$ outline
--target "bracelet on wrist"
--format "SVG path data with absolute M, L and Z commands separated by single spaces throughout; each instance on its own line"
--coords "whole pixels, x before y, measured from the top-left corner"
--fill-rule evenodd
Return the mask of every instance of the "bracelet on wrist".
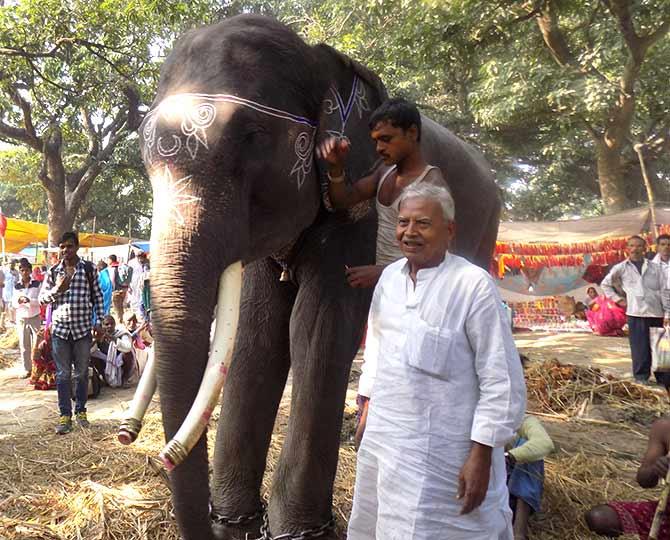
M 336 177 L 331 176 L 330 172 L 327 172 L 327 176 L 329 181 L 336 184 L 343 183 L 345 180 L 345 176 L 344 172 L 339 176 L 334 176 Z

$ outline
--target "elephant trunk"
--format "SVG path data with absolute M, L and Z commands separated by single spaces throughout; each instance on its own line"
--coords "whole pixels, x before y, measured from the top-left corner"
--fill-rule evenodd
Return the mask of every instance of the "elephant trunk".
M 188 414 L 181 427 L 160 453 L 160 457 L 169 472 L 182 462 L 191 451 L 204 431 L 220 396 L 232 356 L 239 316 L 241 287 L 242 283 L 242 266 L 239 261 L 230 265 L 224 272 L 220 280 L 214 338 L 210 348 L 210 355 L 198 393 Z
M 248 204 L 232 178 L 224 178 L 214 191 L 210 187 L 209 178 L 201 171 L 197 174 L 179 163 L 154 166 L 150 174 L 154 193 L 154 207 L 152 228 L 151 306 L 156 375 L 166 442 L 172 441 L 161 455 L 170 472 L 172 498 L 181 535 L 187 540 L 212 540 L 209 512 L 210 493 L 206 431 L 208 415 L 221 390 L 222 366 L 229 362 L 239 306 L 241 265 L 242 253 L 248 244 Z M 209 361 L 210 332 L 219 289 L 217 332 Z

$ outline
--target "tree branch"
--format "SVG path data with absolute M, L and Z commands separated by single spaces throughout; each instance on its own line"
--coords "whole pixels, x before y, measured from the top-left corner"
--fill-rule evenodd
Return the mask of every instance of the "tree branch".
M 642 46 L 644 48 L 645 52 L 658 41 L 666 35 L 670 29 L 670 17 L 663 22 L 659 28 L 652 32 L 646 35 L 641 38 Z
M 570 49 L 566 39 L 562 31 L 559 26 L 552 2 L 547 2 L 545 6 L 536 19 L 544 40 L 550 52 L 558 64 L 564 67 L 571 66 L 576 67 L 577 63 Z
M 32 120 L 32 108 L 29 102 L 24 99 L 16 88 L 10 88 L 8 91 L 12 100 L 21 109 L 25 131 L 30 140 L 29 146 L 36 149 L 41 149 L 43 142 L 37 135 Z
M 0 47 L 0 56 L 21 57 L 29 59 L 36 59 L 54 57 L 63 44 L 71 44 L 75 42 L 75 38 L 62 38 L 56 41 L 52 49 L 48 51 L 36 52 L 31 52 L 21 49 L 10 47 Z
M 98 153 L 99 149 L 99 136 L 92 122 L 90 115 L 83 105 L 81 108 L 81 113 L 83 121 L 84 126 L 86 130 L 88 141 L 88 154 L 93 155 Z
M 109 139 L 106 145 L 99 151 L 97 155 L 92 155 L 88 157 L 84 165 L 74 172 L 69 175 L 68 183 L 74 185 L 68 205 L 76 209 L 84 199 L 95 179 L 101 171 L 105 162 L 111 157 L 115 148 L 120 141 L 126 136 L 127 132 L 124 128 L 125 122 L 122 115 L 120 124 L 118 124 L 116 130 L 110 133 Z M 120 117 L 118 112 L 115 120 L 112 125 L 116 124 L 116 120 Z M 76 178 L 76 185 L 74 181 Z
M 594 142 L 598 142 L 602 140 L 602 134 L 598 132 L 598 131 L 587 119 L 580 115 L 578 118 L 594 141 Z
M 641 62 L 644 53 L 641 49 L 640 39 L 635 30 L 630 10 L 630 0 L 608 0 L 605 4 L 617 21 L 625 42 L 630 53 L 636 61 Z
M 26 58 L 27 63 L 28 63 L 33 71 L 41 78 L 46 82 L 54 86 L 67 93 L 73 92 L 73 88 L 66 86 L 60 84 L 46 76 L 37 66 L 31 58 Z
M 13 143 L 20 142 L 36 150 L 41 151 L 42 147 L 35 147 L 32 139 L 25 129 L 15 127 L 5 123 L 4 121 L 0 120 L 0 137 Z

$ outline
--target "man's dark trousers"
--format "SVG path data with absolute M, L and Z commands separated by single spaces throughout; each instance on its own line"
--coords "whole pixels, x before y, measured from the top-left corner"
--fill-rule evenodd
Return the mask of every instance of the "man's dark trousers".
M 649 330 L 650 327 L 663 327 L 663 318 L 645 317 L 638 317 L 627 315 L 627 320 L 629 328 L 629 340 L 631 352 L 633 370 L 633 374 L 636 380 L 648 380 L 651 370 L 652 363 Z

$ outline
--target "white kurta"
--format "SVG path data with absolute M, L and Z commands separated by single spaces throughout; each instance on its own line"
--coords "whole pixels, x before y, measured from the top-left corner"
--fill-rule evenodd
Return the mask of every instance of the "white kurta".
M 409 277 L 406 258 L 386 267 L 375 290 L 368 323 L 363 384 L 373 381 L 366 430 L 358 456 L 354 500 L 348 533 L 348 540 L 429 540 L 491 540 L 512 538 L 503 447 L 522 422 L 525 409 L 525 386 L 522 369 L 498 291 L 487 273 L 458 256 L 447 254 L 441 266 L 418 271 L 416 288 Z M 457 500 L 458 476 L 471 448 L 472 440 L 494 448 L 488 493 L 482 505 L 467 515 L 459 515 L 463 500 Z

